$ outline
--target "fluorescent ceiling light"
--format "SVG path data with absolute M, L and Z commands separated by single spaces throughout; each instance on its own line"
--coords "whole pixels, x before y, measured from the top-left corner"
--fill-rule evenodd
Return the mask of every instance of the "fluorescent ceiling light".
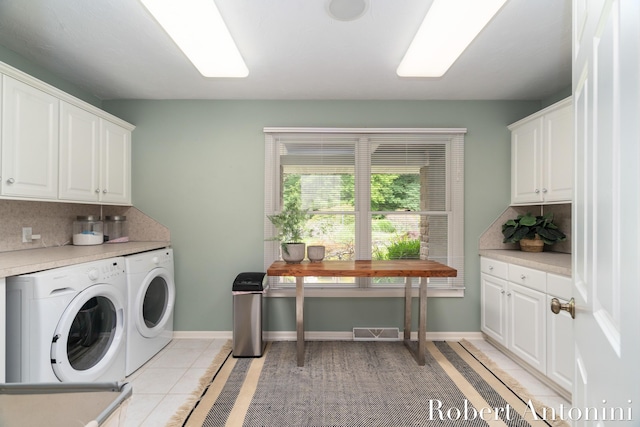
M 154 17 L 204 77 L 244 77 L 248 76 L 248 70 L 213 0 L 139 0 Z
M 451 66 L 491 19 L 497 13 L 507 0 L 434 0 L 432 5 L 397 70 L 397 74 L 402 77 L 441 77 Z

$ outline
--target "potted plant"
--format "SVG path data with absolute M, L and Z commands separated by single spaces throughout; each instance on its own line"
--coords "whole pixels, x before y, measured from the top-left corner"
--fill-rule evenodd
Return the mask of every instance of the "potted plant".
M 514 243 L 518 242 L 522 251 L 531 252 L 541 252 L 545 244 L 552 245 L 557 242 L 566 240 L 566 236 L 553 222 L 553 213 L 548 213 L 544 215 L 534 216 L 529 213 L 525 215 L 520 215 L 515 219 L 508 220 L 502 227 L 502 231 L 504 238 L 503 243 Z
M 280 242 L 282 250 L 282 257 L 285 262 L 290 263 L 299 263 L 305 258 L 305 243 L 302 242 L 306 223 L 309 217 L 307 210 L 302 209 L 298 200 L 293 199 L 286 202 L 284 208 L 279 214 L 267 215 L 268 218 L 277 230 L 277 235 L 268 240 L 276 240 Z

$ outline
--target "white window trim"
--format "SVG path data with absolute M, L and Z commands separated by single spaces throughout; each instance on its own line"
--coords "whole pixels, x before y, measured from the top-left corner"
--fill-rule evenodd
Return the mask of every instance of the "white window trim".
M 464 136 L 467 132 L 467 128 L 328 128 L 306 127 L 264 127 L 263 131 L 265 135 L 265 212 L 274 212 L 279 199 L 280 185 L 280 160 L 274 135 L 285 133 L 317 133 L 362 134 L 366 135 L 383 134 L 417 134 L 446 135 L 452 138 L 463 137 L 458 140 L 461 144 L 458 148 L 464 150 Z M 319 288 L 305 286 L 305 296 L 314 297 L 404 297 L 404 287 L 374 288 L 349 287 L 333 288 L 327 287 Z M 449 223 L 449 234 L 451 243 L 450 252 L 450 265 L 462 273 L 464 265 L 464 201 L 462 196 L 462 200 L 457 201 L 458 209 L 452 211 L 452 219 Z M 465 285 L 454 287 L 429 287 L 427 293 L 429 297 L 464 297 Z M 452 171 L 447 175 L 446 180 L 454 178 L 458 185 L 464 185 L 464 159 L 449 156 L 452 162 L 458 162 L 450 165 Z M 272 297 L 295 297 L 295 287 L 292 288 L 270 288 L 265 296 Z M 265 239 L 273 233 L 273 226 L 265 214 L 264 221 Z M 265 271 L 273 261 L 271 251 L 264 250 L 264 265 Z M 412 296 L 417 297 L 418 290 L 414 287 Z M 365 227 L 364 221 L 360 221 L 361 227 Z M 270 283 L 278 278 L 269 278 Z M 362 259 L 359 254 L 355 254 L 358 259 Z M 452 257 L 454 252 L 459 257 Z

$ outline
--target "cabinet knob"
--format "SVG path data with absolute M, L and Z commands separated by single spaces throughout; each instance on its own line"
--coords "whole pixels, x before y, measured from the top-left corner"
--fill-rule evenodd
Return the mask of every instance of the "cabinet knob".
M 505 294 L 505 290 L 501 290 L 501 294 Z
M 547 189 L 545 188 L 543 188 L 542 191 L 543 193 L 547 193 Z
M 15 183 L 15 179 L 14 178 L 10 178 L 5 181 L 9 184 L 11 184 Z
M 489 266 L 488 268 L 491 272 L 494 268 L 493 266 Z
M 558 314 L 562 310 L 566 311 L 571 314 L 572 319 L 575 319 L 575 299 L 573 298 L 567 303 L 562 303 L 556 298 L 552 298 L 550 306 L 551 310 L 554 314 Z
M 526 275 L 522 274 L 521 274 L 520 278 L 523 280 L 527 279 L 526 278 Z
M 534 191 L 537 195 L 538 193 L 539 195 L 540 191 L 539 189 L 535 189 Z
M 511 296 L 511 292 L 508 292 L 507 295 L 509 298 Z
M 105 195 L 108 191 L 106 189 L 103 189 L 102 191 Z
M 98 187 L 95 191 L 95 193 L 100 193 L 100 189 Z

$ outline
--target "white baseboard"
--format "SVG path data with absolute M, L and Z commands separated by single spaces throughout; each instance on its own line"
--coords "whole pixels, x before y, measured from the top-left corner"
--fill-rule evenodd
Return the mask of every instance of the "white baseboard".
M 312 341 L 349 341 L 353 340 L 353 331 L 305 331 L 305 339 Z M 179 339 L 232 339 L 232 331 L 174 331 L 173 337 Z M 437 341 L 459 341 L 463 339 L 483 339 L 482 332 L 427 332 L 426 340 Z M 263 338 L 268 341 L 296 341 L 296 331 L 264 331 Z M 417 340 L 417 332 L 413 331 L 411 335 L 411 340 Z

